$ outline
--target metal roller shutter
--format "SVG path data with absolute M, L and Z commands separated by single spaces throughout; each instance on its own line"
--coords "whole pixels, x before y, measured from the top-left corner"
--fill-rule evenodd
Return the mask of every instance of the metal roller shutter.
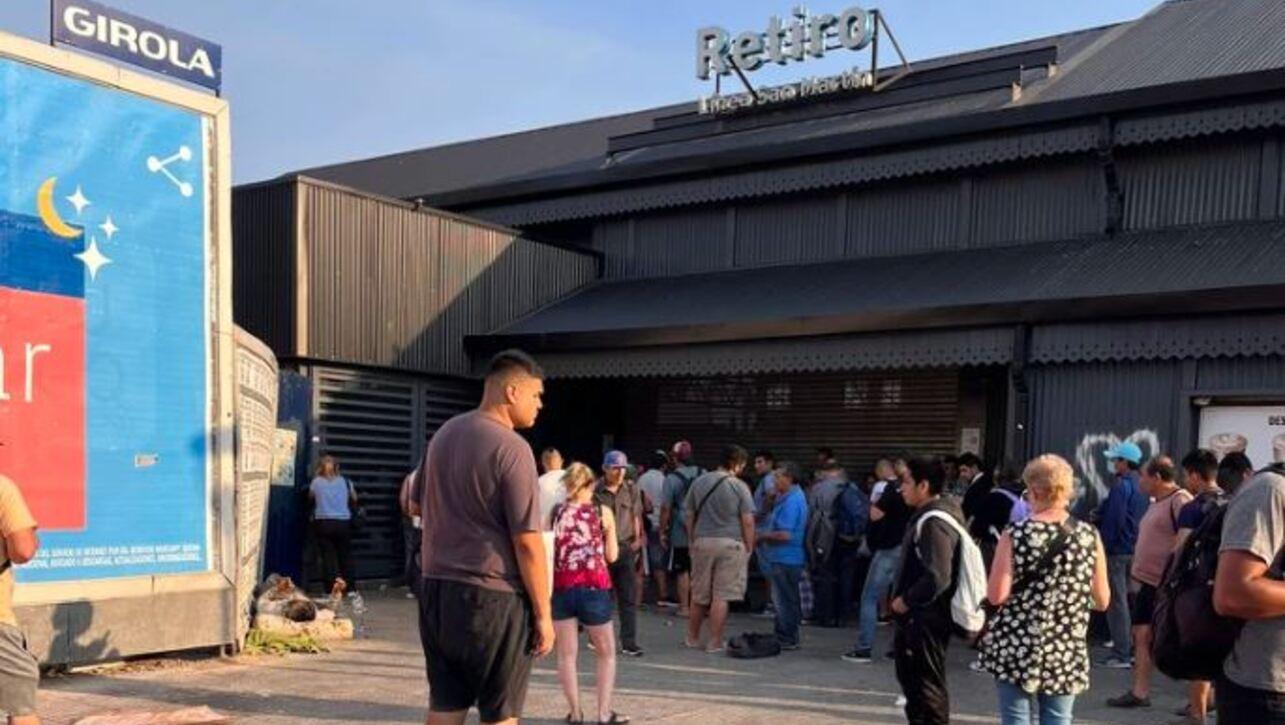
M 620 443 L 636 455 L 655 448 L 665 448 L 680 437 L 692 441 L 699 463 L 707 467 L 715 463 L 721 447 L 735 442 L 751 450 L 764 447 L 773 451 L 778 460 L 790 459 L 810 468 L 818 446 L 832 447 L 840 461 L 856 474 L 866 472 L 880 456 L 903 453 L 947 454 L 956 450 L 960 404 L 959 373 L 955 370 L 921 370 L 785 375 L 637 380 L 628 385 L 627 430 Z
M 468 380 L 423 379 L 336 368 L 316 367 L 312 369 L 318 452 L 332 454 L 340 460 L 344 474 L 352 481 L 367 512 L 367 525 L 353 537 L 353 557 L 358 579 L 399 578 L 403 569 L 403 550 L 397 494 L 404 476 L 418 464 L 428 438 L 445 420 L 476 405 L 476 385 Z

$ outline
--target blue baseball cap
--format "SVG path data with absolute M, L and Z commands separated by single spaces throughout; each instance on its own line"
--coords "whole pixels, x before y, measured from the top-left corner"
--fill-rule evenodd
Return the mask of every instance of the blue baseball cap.
M 1141 463 L 1143 455 L 1141 450 L 1138 445 L 1130 441 L 1123 441 L 1109 448 L 1104 454 L 1108 460 L 1121 459 L 1128 461 L 1136 465 Z
M 629 465 L 627 457 L 622 451 L 616 450 L 611 450 L 605 454 L 602 466 L 604 468 L 623 468 Z

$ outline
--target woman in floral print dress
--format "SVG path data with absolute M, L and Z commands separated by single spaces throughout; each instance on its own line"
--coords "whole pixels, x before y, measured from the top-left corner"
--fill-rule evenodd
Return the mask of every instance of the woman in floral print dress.
M 1067 509 L 1072 491 L 1072 469 L 1064 459 L 1050 454 L 1033 459 L 1023 471 L 1032 513 L 1027 520 L 1011 525 L 999 540 L 988 584 L 988 601 L 1002 607 L 982 641 L 981 666 L 996 678 L 1002 725 L 1029 725 L 1033 710 L 1038 710 L 1041 725 L 1071 724 L 1075 696 L 1089 688 L 1089 659 L 1087 638 L 1090 610 L 1105 611 L 1110 598 L 1104 549 L 1095 528 L 1071 518 Z M 1061 537 L 1066 537 L 1066 547 L 1041 569 L 1042 555 Z M 1016 592 L 1013 585 L 1025 577 L 1028 583 Z

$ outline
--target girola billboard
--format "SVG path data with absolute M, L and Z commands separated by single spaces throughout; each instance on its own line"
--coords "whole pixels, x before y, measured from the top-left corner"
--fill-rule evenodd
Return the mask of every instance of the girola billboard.
M 208 219 L 210 120 L 201 114 L 7 58 L 0 58 L 0 289 L 0 473 L 18 483 L 39 522 L 43 546 L 35 560 L 17 571 L 20 582 L 49 582 L 209 570 L 211 343 Z

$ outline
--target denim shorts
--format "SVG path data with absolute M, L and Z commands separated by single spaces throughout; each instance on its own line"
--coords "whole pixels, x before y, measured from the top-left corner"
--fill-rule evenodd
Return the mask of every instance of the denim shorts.
M 552 598 L 552 619 L 557 620 L 575 619 L 587 626 L 598 626 L 611 622 L 614 603 L 611 590 L 576 587 L 566 590 L 556 591 Z

